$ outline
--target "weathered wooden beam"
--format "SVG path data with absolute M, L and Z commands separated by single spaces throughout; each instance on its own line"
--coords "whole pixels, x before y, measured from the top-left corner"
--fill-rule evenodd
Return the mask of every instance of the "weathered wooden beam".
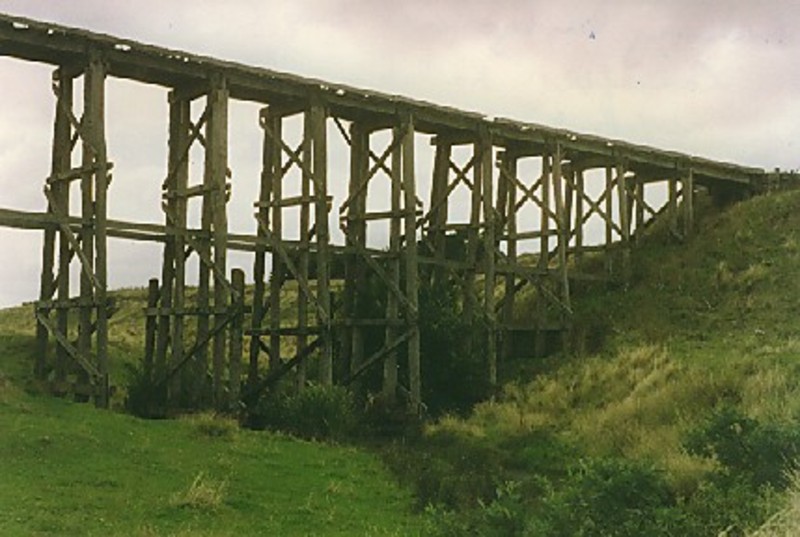
M 509 177 L 517 177 L 518 171 L 518 158 L 516 154 L 508 150 L 501 153 L 499 165 L 500 171 L 498 178 L 498 193 L 499 225 L 500 235 L 496 238 L 507 241 L 507 263 L 512 266 L 517 265 L 517 224 L 516 189 Z M 501 357 L 505 361 L 511 358 L 512 350 L 511 340 L 507 328 L 513 323 L 515 305 L 516 291 L 515 275 L 511 271 L 504 274 L 505 293 L 502 302 L 502 315 L 501 326 L 502 342 Z M 497 265 L 494 269 L 499 273 Z
M 575 188 L 576 199 L 575 206 L 575 222 L 574 226 L 575 232 L 575 253 L 576 261 L 580 262 L 583 256 L 584 236 L 584 227 L 585 223 L 584 214 L 584 198 L 586 197 L 584 171 L 578 170 L 575 177 L 576 181 Z
M 166 370 L 156 372 L 155 357 L 156 353 L 157 339 L 158 318 L 155 313 L 150 314 L 148 310 L 145 313 L 145 333 L 143 367 L 143 372 L 147 381 L 151 382 L 156 376 L 165 374 Z M 160 294 L 159 285 L 159 280 L 156 278 L 151 278 L 148 285 L 147 302 L 147 310 L 157 308 Z
M 263 132 L 262 137 L 262 166 L 260 178 L 260 185 L 256 216 L 256 234 L 258 239 L 264 239 L 264 232 L 261 226 L 270 227 L 270 212 L 271 192 L 274 172 L 276 165 L 274 161 L 275 153 L 272 149 L 274 145 L 267 133 Z M 253 275 L 254 279 L 253 304 L 250 327 L 252 331 L 260 330 L 267 310 L 265 302 L 266 290 L 266 241 L 257 241 L 255 247 Z M 259 367 L 259 358 L 262 348 L 262 343 L 258 335 L 252 335 L 249 344 L 248 389 L 252 389 L 258 381 Z M 267 122 L 275 120 L 271 108 L 265 108 L 260 111 L 259 122 L 263 131 Z
M 694 169 L 690 167 L 685 171 L 682 179 L 683 205 L 683 218 L 684 224 L 683 235 L 688 238 L 692 234 L 694 226 L 694 177 Z
M 541 201 L 540 212 L 540 230 L 541 234 L 539 250 L 538 269 L 543 272 L 547 271 L 550 254 L 549 240 L 550 236 L 550 215 L 551 209 L 550 198 L 552 165 L 551 167 L 552 157 L 549 153 L 541 156 L 541 179 L 540 183 L 541 193 L 538 197 Z M 535 283 L 536 289 L 536 321 L 537 333 L 535 341 L 535 355 L 542 358 L 545 353 L 545 334 L 542 327 L 547 324 L 547 312 L 545 298 L 546 289 L 544 282 L 538 279 Z
M 298 252 L 298 258 L 297 265 L 300 277 L 307 280 L 309 276 L 309 245 L 311 237 L 310 232 L 310 206 L 303 202 L 300 206 L 299 230 L 301 247 Z M 308 297 L 302 293 L 298 293 L 297 300 L 297 324 L 298 332 L 296 340 L 296 348 L 298 353 L 302 353 L 307 344 L 308 312 Z M 308 163 L 313 161 L 313 138 L 312 133 L 314 128 L 312 115 L 308 110 L 304 115 L 303 138 L 301 144 L 302 161 Z M 301 194 L 298 199 L 312 201 L 311 190 L 313 178 L 304 168 L 301 172 Z M 298 362 L 295 374 L 296 387 L 299 392 L 304 389 L 306 381 L 306 360 Z M 289 199 L 285 198 L 280 202 L 283 207 L 289 206 Z
M 407 314 L 411 334 L 407 346 L 408 373 L 410 394 L 410 402 L 413 410 L 418 411 L 422 402 L 421 393 L 420 335 L 416 310 L 418 306 L 418 296 L 419 290 L 416 227 L 413 211 L 407 209 L 415 207 L 416 197 L 415 164 L 415 126 L 413 114 L 407 113 L 400 117 L 400 128 L 402 132 L 402 178 L 404 194 L 404 204 L 407 211 L 404 222 L 405 242 L 405 262 L 406 296 L 410 304 L 410 310 Z
M 95 216 L 96 265 L 95 270 L 99 285 L 96 291 L 97 310 L 96 315 L 96 350 L 99 375 L 98 381 L 101 385 L 95 401 L 98 407 L 108 408 L 110 401 L 108 338 L 108 322 L 110 315 L 107 298 L 108 264 L 107 242 L 108 236 L 108 191 L 110 179 L 110 165 L 108 161 L 105 136 L 105 90 L 106 68 L 104 58 L 99 54 L 90 54 L 90 63 L 85 74 L 84 93 L 92 95 L 89 98 L 96 108 L 84 112 L 89 112 L 95 119 L 90 132 L 93 138 L 92 143 L 95 150 L 94 161 Z
M 106 69 L 103 58 L 99 52 L 91 50 L 84 74 L 84 98 L 82 126 L 82 167 L 95 169 L 95 173 L 82 176 L 81 181 L 82 203 L 82 213 L 81 250 L 88 264 L 81 278 L 81 291 L 82 305 L 79 315 L 79 331 L 78 348 L 82 355 L 92 355 L 92 316 L 94 309 L 96 316 L 96 350 L 99 381 L 104 385 L 95 401 L 98 407 L 108 406 L 108 325 L 108 314 L 106 296 L 107 268 L 107 190 L 108 186 L 107 163 L 104 122 L 104 92 Z M 86 271 L 93 271 L 93 277 L 89 277 Z M 96 309 L 90 305 L 94 300 L 97 304 Z
M 174 91 L 169 96 L 169 105 L 170 111 L 168 168 L 170 172 L 166 182 L 167 190 L 186 190 L 189 180 L 189 161 L 191 118 L 191 101 L 180 92 Z M 184 198 L 176 198 L 167 200 L 167 214 L 166 225 L 174 230 L 171 252 L 165 251 L 165 262 L 168 253 L 172 259 L 173 266 L 172 275 L 174 299 L 172 301 L 174 308 L 179 311 L 186 307 L 186 255 L 185 257 L 188 211 L 188 200 Z M 168 361 L 166 355 L 164 361 L 174 367 L 184 360 L 186 327 L 184 317 L 176 314 L 171 320 L 171 354 Z M 168 398 L 177 399 L 190 392 L 192 381 L 190 370 L 183 370 L 180 376 L 175 376 L 168 388 Z
M 281 172 L 284 151 L 280 143 L 280 138 L 283 134 L 283 118 L 279 116 L 270 116 L 263 124 L 265 131 L 265 153 L 269 154 L 269 168 L 264 168 L 268 175 L 266 179 L 269 183 L 270 201 L 274 203 L 271 212 L 271 220 L 267 230 L 268 223 L 264 221 L 260 222 L 262 234 L 267 237 L 271 235 L 274 239 L 281 240 L 283 233 L 283 214 L 282 207 L 279 202 L 283 197 L 283 176 Z M 281 337 L 278 331 L 281 326 L 281 300 L 280 293 L 284 282 L 286 269 L 284 256 L 272 254 L 272 270 L 269 282 L 269 327 L 273 331 L 270 335 L 269 347 L 271 352 L 269 366 L 271 371 L 276 371 L 281 365 Z
M 229 92 L 226 81 L 221 78 L 213 78 L 208 98 L 209 116 L 206 137 L 206 176 L 203 182 L 213 189 L 209 198 L 203 200 L 212 203 L 213 259 L 215 270 L 213 303 L 215 309 L 220 310 L 228 306 L 231 298 L 230 285 L 226 278 L 227 274 L 227 233 L 228 229 L 226 187 L 226 181 L 228 170 L 228 104 Z M 223 377 L 226 367 L 229 338 L 222 326 L 225 322 L 225 316 L 214 314 L 215 335 L 213 342 L 213 362 L 212 391 L 214 404 L 218 408 L 225 408 L 225 399 Z
M 677 224 L 678 207 L 677 200 L 678 199 L 677 192 L 677 179 L 668 179 L 668 197 L 667 201 L 668 207 L 668 222 L 669 228 L 672 234 L 677 234 L 678 227 Z
M 330 240 L 328 219 L 329 215 L 327 169 L 328 165 L 327 146 L 327 122 L 328 112 L 321 99 L 313 98 L 310 109 L 313 149 L 313 174 L 311 178 L 313 182 L 315 202 L 315 217 L 317 252 L 316 276 L 317 280 L 317 324 L 325 330 L 321 335 L 321 343 L 319 365 L 319 376 L 321 384 L 329 386 L 333 384 L 333 364 L 332 337 L 330 331 L 332 316 L 331 306 L 330 275 L 331 256 L 329 245 Z
M 446 232 L 443 228 L 447 222 L 448 212 L 448 172 L 452 154 L 452 145 L 440 143 L 435 146 L 434 166 L 432 178 L 429 217 L 431 228 L 428 232 L 433 255 L 437 261 L 444 262 L 446 255 Z M 434 283 L 441 283 L 445 273 L 436 267 L 433 272 Z
M 626 168 L 623 160 L 618 160 L 615 168 L 618 199 L 620 226 L 622 230 L 621 240 L 622 248 L 622 271 L 621 278 L 624 283 L 629 283 L 630 279 L 630 232 L 629 191 L 625 179 Z
M 496 251 L 498 247 L 495 235 L 496 217 L 495 219 L 493 165 L 494 161 L 493 144 L 488 130 L 482 129 L 479 135 L 479 141 L 476 147 L 477 153 L 476 158 L 477 162 L 476 167 L 480 174 L 482 199 L 483 237 L 483 248 L 484 252 L 483 263 L 484 282 L 483 313 L 487 327 L 486 340 L 486 350 L 487 372 L 489 385 L 493 387 L 497 385 L 497 364 L 495 298 L 496 275 L 495 271 Z
M 228 373 L 229 379 L 228 385 L 229 389 L 227 400 L 227 406 L 231 408 L 238 404 L 241 392 L 241 375 L 243 352 L 243 332 L 245 308 L 245 281 L 244 272 L 240 269 L 233 269 L 231 276 L 232 287 L 235 291 L 232 295 L 232 312 L 233 318 L 230 325 L 230 340 Z
M 347 221 L 344 229 L 346 244 L 352 253 L 346 257 L 345 266 L 344 311 L 345 320 L 358 318 L 361 307 L 361 291 L 366 284 L 363 264 L 358 262 L 356 248 L 364 248 L 366 244 L 366 220 L 355 218 Z M 357 217 L 366 211 L 366 191 L 361 187 L 367 182 L 369 163 L 369 147 L 370 141 L 369 130 L 359 122 L 353 122 L 350 127 L 350 169 L 348 197 L 352 202 L 347 214 Z M 359 367 L 364 358 L 364 338 L 362 328 L 356 324 L 346 330 L 343 344 L 344 348 L 344 360 L 351 375 Z
M 394 286 L 400 288 L 401 220 L 401 199 L 403 176 L 403 159 L 402 149 L 400 143 L 394 143 L 391 159 L 391 186 L 390 201 L 391 211 L 389 245 L 390 252 L 395 255 L 389 261 L 388 274 Z M 390 402 L 394 402 L 397 394 L 398 382 L 398 359 L 396 349 L 392 349 L 386 356 L 383 365 L 383 396 Z M 387 295 L 386 312 L 386 319 L 391 322 L 397 320 L 399 311 L 398 298 L 390 291 Z M 394 324 L 387 324 L 385 329 L 384 338 L 385 342 L 393 341 L 397 336 Z M 397 140 L 404 134 L 398 126 L 392 130 L 393 140 Z M 405 209 L 413 210 L 413 206 Z
M 54 81 L 57 101 L 53 131 L 53 140 L 51 158 L 51 175 L 57 175 L 70 168 L 71 140 L 71 128 L 69 120 L 65 114 L 65 106 L 71 107 L 71 100 L 71 80 L 67 79 L 63 84 L 58 83 L 62 73 L 60 69 L 54 73 Z M 56 290 L 54 286 L 59 283 L 54 277 L 56 228 L 44 228 L 44 234 L 39 301 L 51 299 Z M 36 333 L 36 351 L 34 371 L 37 380 L 44 380 L 48 365 L 48 344 L 49 334 L 46 325 L 37 322 Z M 54 199 L 48 203 L 48 214 L 52 215 L 60 209 L 53 205 L 61 201 L 60 197 L 54 195 Z M 70 187 L 66 186 L 58 188 L 59 194 Z M 49 311 L 43 311 L 42 315 L 49 317 Z M 0 212 L 0 224 L 4 220 Z M 63 264 L 59 263 L 59 270 L 63 269 Z
M 569 216 L 565 199 L 565 190 L 570 181 L 565 181 L 562 168 L 564 153 L 560 143 L 556 143 L 553 152 L 552 176 L 557 218 L 558 239 L 557 252 L 560 298 L 564 308 L 562 312 L 562 324 L 566 327 L 570 322 L 564 312 L 571 309 L 571 299 L 567 253 L 569 245 Z M 565 340 L 564 348 L 568 347 Z

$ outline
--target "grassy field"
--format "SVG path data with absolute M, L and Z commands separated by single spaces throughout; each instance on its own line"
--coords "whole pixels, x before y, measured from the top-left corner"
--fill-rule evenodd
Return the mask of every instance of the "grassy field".
M 24 392 L 30 369 L 30 356 L 33 340 L 30 308 L 24 307 L 0 311 L 0 536 L 63 535 L 416 535 L 425 534 L 423 517 L 412 513 L 413 500 L 375 456 L 359 449 L 304 441 L 277 434 L 242 430 L 230 419 L 206 415 L 167 421 L 145 421 L 121 413 L 95 410 L 92 406 Z M 134 306 L 124 306 L 115 320 L 115 355 L 134 359 L 139 335 Z M 137 291 L 121 291 L 117 300 L 136 302 Z

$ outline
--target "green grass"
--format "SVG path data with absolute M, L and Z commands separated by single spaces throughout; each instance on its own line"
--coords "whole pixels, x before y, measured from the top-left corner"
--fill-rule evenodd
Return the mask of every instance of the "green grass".
M 396 485 L 392 477 L 373 456 L 357 449 L 306 442 L 283 436 L 243 430 L 232 433 L 224 422 L 219 429 L 208 428 L 209 418 L 198 420 L 147 421 L 53 398 L 26 395 L 5 379 L 0 386 L 0 535 L 414 535 L 422 532 L 422 519 L 411 513 L 411 496 Z M 211 493 L 211 502 L 202 499 Z
M 0 535 L 144 535 L 425 535 L 425 518 L 413 512 L 411 493 L 401 487 L 376 456 L 362 449 L 308 442 L 281 435 L 239 429 L 234 420 L 204 414 L 186 419 L 151 421 L 26 391 L 30 384 L 34 337 L 31 305 L 0 311 Z M 120 310 L 111 323 L 111 345 L 115 382 L 123 384 L 122 365 L 140 360 L 142 325 L 142 290 L 124 290 L 115 293 Z

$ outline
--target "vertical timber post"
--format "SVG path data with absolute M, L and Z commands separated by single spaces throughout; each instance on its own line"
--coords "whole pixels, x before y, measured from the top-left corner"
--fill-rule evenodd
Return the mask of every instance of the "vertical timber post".
M 99 53 L 91 51 L 84 77 L 84 108 L 82 125 L 84 129 L 83 166 L 92 170 L 82 178 L 82 203 L 83 219 L 82 247 L 86 258 L 93 265 L 87 268 L 94 270 L 94 281 L 90 278 L 87 269 L 81 274 L 81 306 L 79 348 L 87 356 L 91 354 L 92 310 L 96 307 L 96 348 L 98 376 L 94 394 L 96 406 L 104 408 L 108 406 L 109 387 L 108 382 L 108 306 L 106 293 L 107 287 L 107 206 L 108 168 L 106 150 L 104 120 L 104 104 L 105 66 Z
M 302 157 L 305 166 L 301 172 L 300 226 L 299 233 L 300 243 L 298 251 L 297 269 L 299 273 L 299 277 L 308 282 L 309 272 L 310 225 L 311 184 L 315 179 L 308 173 L 312 166 L 313 154 L 313 130 L 312 113 L 308 111 L 304 114 L 303 137 L 301 145 Z M 298 332 L 296 338 L 296 351 L 298 355 L 302 354 L 307 346 L 308 316 L 308 309 L 309 297 L 297 287 L 297 322 Z M 296 388 L 300 392 L 306 385 L 307 360 L 303 359 L 296 365 Z
M 276 156 L 274 149 L 275 144 L 267 131 L 278 132 L 280 128 L 269 108 L 265 107 L 259 112 L 259 123 L 263 131 L 262 162 L 260 181 L 259 199 L 256 205 L 256 215 L 257 239 L 255 250 L 253 275 L 254 279 L 253 302 L 251 318 L 251 335 L 249 352 L 248 387 L 254 389 L 258 381 L 258 370 L 259 358 L 262 348 L 261 338 L 263 321 L 267 310 L 265 306 L 266 288 L 265 282 L 266 276 L 266 248 L 267 234 L 265 230 L 269 229 L 270 223 L 270 204 L 273 179 L 275 172 L 274 160 Z M 271 353 L 273 348 L 267 347 Z
M 154 368 L 154 357 L 156 350 L 157 322 L 158 322 L 159 282 L 157 278 L 151 278 L 149 281 L 147 299 L 147 305 L 145 327 L 145 335 L 143 369 L 145 377 L 151 383 L 156 377 L 156 372 Z
M 412 332 L 407 347 L 410 402 L 412 411 L 419 412 L 421 407 L 420 346 L 420 337 L 418 321 L 418 268 L 415 209 L 416 204 L 415 163 L 415 154 L 414 150 L 415 132 L 413 117 L 410 113 L 406 113 L 401 117 L 402 145 L 402 174 L 404 195 L 405 217 L 404 225 L 405 239 L 405 261 L 406 295 L 412 309 L 409 313 L 409 328 Z
M 233 317 L 230 330 L 229 375 L 229 395 L 227 403 L 228 408 L 235 408 L 240 399 L 241 389 L 241 373 L 243 346 L 244 304 L 245 306 L 244 294 L 245 290 L 244 273 L 241 269 L 233 269 L 231 276 L 233 295 L 232 313 Z
M 670 232 L 674 235 L 676 235 L 678 230 L 677 227 L 677 180 L 671 177 L 668 181 L 668 219 Z
M 390 254 L 388 274 L 392 282 L 396 287 L 400 288 L 400 281 L 401 215 L 401 184 L 403 180 L 402 171 L 402 150 L 399 138 L 403 135 L 402 129 L 395 127 L 392 131 L 392 140 L 393 148 L 391 158 L 391 209 L 389 246 Z M 392 350 L 387 356 L 383 364 L 383 395 L 387 402 L 393 403 L 396 397 L 398 376 L 397 371 L 398 366 L 396 350 Z M 385 340 L 387 346 L 395 339 L 397 331 L 394 324 L 398 317 L 398 304 L 397 297 L 389 290 L 387 294 Z M 406 207 L 406 211 L 414 211 L 414 207 Z
M 683 179 L 683 219 L 684 227 L 683 231 L 684 239 L 687 239 L 692 234 L 694 226 L 694 178 L 693 169 L 690 167 L 684 171 Z
M 365 247 L 366 221 L 364 217 L 367 187 L 364 183 L 368 180 L 368 160 L 370 139 L 368 130 L 360 122 L 354 122 L 350 127 L 351 145 L 351 163 L 348 194 L 351 201 L 348 211 L 347 226 L 347 244 L 351 248 L 347 255 L 345 290 L 345 319 L 349 324 L 344 345 L 347 350 L 346 358 L 349 363 L 349 373 L 351 374 L 358 370 L 364 359 L 364 346 L 363 329 L 356 321 L 361 313 L 361 290 L 364 283 L 364 267 L 355 251 L 354 246 Z
M 72 113 L 74 78 L 67 74 L 66 69 L 60 68 L 57 72 L 57 115 L 62 114 L 62 125 L 66 124 L 57 136 L 61 147 L 59 154 L 59 171 L 65 171 L 71 166 L 72 156 L 71 133 L 72 129 L 67 116 Z M 69 327 L 69 311 L 67 306 L 70 296 L 70 262 L 72 253 L 67 234 L 62 229 L 59 234 L 59 262 L 57 292 L 58 308 L 56 316 L 57 329 L 59 333 L 67 335 Z M 53 191 L 59 207 L 59 212 L 64 218 L 68 218 L 70 211 L 70 183 L 66 182 L 54 186 Z M 55 383 L 61 383 L 66 380 L 66 371 L 68 360 L 67 349 L 57 342 L 55 368 Z
M 467 339 L 468 352 L 473 355 L 476 342 L 481 341 L 480 334 L 481 333 L 479 319 L 483 319 L 483 313 L 478 308 L 478 301 L 476 285 L 480 235 L 482 201 L 481 197 L 482 179 L 482 168 L 480 160 L 481 144 L 479 140 L 472 144 L 473 153 L 472 164 L 473 181 L 471 187 L 471 206 L 469 224 L 467 228 L 466 266 L 462 274 L 463 296 L 463 309 L 465 317 L 474 327 Z
M 569 225 L 569 217 L 564 197 L 564 187 L 567 182 L 563 176 L 563 151 L 561 143 L 556 143 L 553 151 L 552 178 L 556 209 L 557 247 L 559 284 L 563 305 L 566 309 L 571 309 L 567 255 L 570 232 Z M 565 352 L 569 338 L 569 320 L 562 308 L 561 319 L 561 326 Z
M 644 203 L 645 197 L 645 183 L 636 175 L 634 188 L 635 196 L 636 210 L 635 214 L 634 241 L 637 243 L 644 224 L 645 214 L 645 208 Z
M 510 327 L 512 326 L 514 314 L 516 289 L 515 272 L 517 268 L 517 216 L 516 203 L 517 187 L 514 181 L 518 174 L 518 157 L 508 149 L 502 155 L 500 165 L 502 169 L 498 179 L 498 204 L 501 210 L 502 227 L 505 231 L 507 239 L 507 249 L 508 265 L 505 276 L 505 292 L 503 300 L 502 321 L 504 330 L 503 337 L 503 346 L 501 356 L 504 361 L 510 359 L 513 351 Z
M 622 271 L 621 278 L 623 283 L 627 285 L 630 281 L 630 231 L 629 190 L 626 183 L 625 174 L 625 166 L 622 160 L 618 159 L 616 166 L 616 175 L 619 200 L 619 205 L 620 225 L 622 232 L 621 242 L 622 254 Z
M 208 100 L 208 113 L 206 143 L 206 185 L 210 190 L 210 196 L 206 200 L 211 203 L 212 214 L 214 283 L 213 314 L 214 321 L 212 394 L 214 405 L 220 409 L 224 403 L 224 395 L 223 374 L 225 369 L 228 340 L 225 328 L 229 296 L 229 288 L 226 280 L 227 236 L 226 193 L 228 137 L 228 90 L 224 79 L 215 76 L 212 80 Z
M 487 327 L 486 340 L 488 375 L 489 386 L 495 387 L 497 383 L 496 317 L 495 312 L 495 263 L 497 246 L 495 239 L 495 209 L 493 201 L 493 144 L 488 130 L 482 125 L 479 136 L 479 158 L 476 162 L 476 170 L 480 170 L 482 201 L 482 208 L 484 224 L 483 244 L 484 256 L 483 262 L 484 280 L 484 315 Z
M 613 258 L 612 254 L 613 242 L 613 196 L 614 180 L 613 169 L 610 165 L 605 167 L 605 188 L 603 196 L 605 208 L 605 248 L 606 270 L 607 275 L 611 278 L 613 271 Z
M 40 285 L 40 300 L 45 301 L 54 299 L 54 293 L 58 290 L 56 311 L 58 329 L 64 335 L 67 331 L 67 315 L 66 302 L 69 292 L 69 243 L 63 231 L 59 234 L 59 259 L 58 278 L 54 277 L 56 228 L 50 228 L 45 231 L 43 247 L 42 269 Z M 53 85 L 56 97 L 55 117 L 53 131 L 51 174 L 53 178 L 70 169 L 72 148 L 71 143 L 72 128 L 68 117 L 72 107 L 72 95 L 73 81 L 64 68 L 60 68 L 53 72 Z M 48 329 L 41 323 L 37 323 L 36 335 L 37 347 L 35 369 L 35 375 L 38 380 L 44 380 L 47 374 L 48 360 Z M 58 213 L 66 217 L 69 210 L 68 198 L 69 194 L 69 182 L 57 182 L 53 187 L 55 206 L 48 203 L 49 214 Z M 57 342 L 55 364 L 57 380 L 64 380 L 63 376 L 66 357 L 63 347 Z M 49 308 L 42 311 L 42 315 L 49 316 Z
M 584 239 L 583 235 L 584 221 L 584 214 L 585 178 L 583 169 L 579 169 L 575 171 L 576 191 L 575 214 L 575 258 L 576 262 L 580 262 L 583 257 L 583 251 Z
M 546 354 L 546 327 L 547 321 L 546 317 L 547 311 L 544 295 L 545 286 L 549 275 L 549 269 L 550 205 L 550 191 L 551 157 L 547 152 L 542 155 L 541 180 L 541 194 L 540 198 L 542 202 L 540 221 L 540 246 L 538 266 L 540 273 L 536 301 L 536 321 L 535 356 L 541 358 Z
M 446 232 L 445 227 L 448 215 L 448 180 L 452 149 L 452 145 L 440 139 L 436 143 L 434 166 L 431 190 L 432 214 L 430 218 L 430 225 L 433 241 L 434 257 L 439 263 L 434 265 L 433 276 L 433 281 L 435 285 L 443 284 L 446 271 L 442 265 L 446 256 Z
M 271 167 L 269 175 L 270 191 L 271 227 L 270 232 L 275 242 L 282 241 L 283 233 L 282 228 L 283 216 L 282 212 L 283 182 L 282 162 L 283 158 L 282 150 L 280 146 L 280 138 L 283 134 L 283 119 L 276 114 L 268 124 L 275 139 L 271 139 L 269 146 L 265 151 L 271 154 Z M 270 340 L 269 347 L 270 351 L 269 364 L 271 371 L 276 371 L 281 363 L 281 291 L 284 281 L 286 269 L 282 260 L 273 246 L 272 255 L 272 271 L 270 279 L 270 304 L 269 308 L 270 318 Z
M 94 270 L 94 206 L 92 176 L 87 173 L 82 176 L 80 181 L 81 199 L 81 215 L 80 246 L 85 260 L 80 274 L 79 291 L 78 351 L 85 356 L 89 356 L 92 349 L 91 333 L 92 315 L 92 305 L 94 298 L 93 283 L 89 276 Z M 89 168 L 93 165 L 93 150 L 90 145 L 90 141 L 85 138 L 86 132 L 91 130 L 91 110 L 94 104 L 90 103 L 92 93 L 84 88 L 84 108 L 82 125 L 84 128 L 82 154 L 82 167 Z M 79 382 L 86 383 L 88 379 L 86 373 L 82 372 L 79 376 Z M 86 73 L 83 80 L 86 87 Z
M 467 239 L 467 251 L 466 260 L 467 266 L 463 274 L 464 294 L 464 308 L 467 318 L 473 322 L 478 316 L 478 309 L 476 289 L 476 279 L 480 233 L 482 200 L 481 195 L 482 183 L 482 164 L 480 160 L 481 143 L 478 141 L 473 144 L 473 182 L 471 186 L 471 208 Z
M 330 289 L 330 262 L 328 205 L 327 196 L 327 111 L 321 99 L 314 98 L 310 106 L 313 142 L 313 170 L 317 248 L 316 276 L 317 280 L 317 299 L 319 303 L 317 324 L 321 331 L 319 335 L 323 340 L 320 350 L 319 377 L 321 385 L 329 386 L 333 384 L 333 364 L 331 330 L 332 319 Z
M 164 185 L 168 198 L 165 208 L 167 212 L 167 227 L 172 227 L 172 232 L 168 235 L 164 253 L 164 277 L 171 272 L 173 299 L 168 298 L 169 290 L 165 290 L 162 297 L 164 307 L 172 307 L 172 323 L 169 327 L 169 316 L 160 329 L 171 328 L 171 355 L 169 359 L 173 367 L 179 367 L 184 361 L 184 336 L 185 324 L 183 311 L 185 306 L 186 276 L 186 254 L 187 200 L 184 194 L 188 186 L 189 172 L 189 145 L 190 101 L 174 89 L 169 96 L 169 106 L 170 110 L 168 171 L 169 175 Z M 184 369 L 173 380 L 168 387 L 168 400 L 175 400 L 187 393 L 192 383 L 190 370 Z M 160 344 L 163 350 L 164 356 L 158 358 L 166 363 L 166 342 L 162 340 Z M 171 259 L 173 267 L 170 272 L 166 267 Z M 167 339 L 166 335 L 160 334 L 160 338 Z

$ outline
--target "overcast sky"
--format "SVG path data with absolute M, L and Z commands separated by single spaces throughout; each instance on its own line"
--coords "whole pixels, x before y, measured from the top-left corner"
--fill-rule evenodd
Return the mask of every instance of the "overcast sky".
M 35 1 L 0 0 L 0 12 L 75 26 L 140 41 L 445 104 L 482 113 L 551 125 L 753 166 L 792 169 L 800 167 L 800 2 L 787 0 L 650 1 L 398 0 L 387 2 L 375 0 L 151 1 L 112 2 L 107 0 Z M 110 157 L 115 163 L 115 178 L 111 188 L 112 217 L 161 222 L 158 188 L 166 172 L 166 99 L 164 90 L 113 81 L 108 85 L 108 132 Z M 53 103 L 49 87 L 50 68 L 0 57 L 0 207 L 43 210 L 41 187 L 48 173 Z M 0 230 L 0 247 L 5 254 L 0 267 L 0 306 L 35 298 L 38 284 L 40 233 Z M 256 176 L 260 141 L 254 105 L 232 107 L 231 156 L 235 176 Z M 147 278 L 158 274 L 158 248 L 112 243 L 112 286 L 145 285 Z M 239 188 L 235 181 L 233 227 L 246 232 L 255 191 L 254 180 Z

